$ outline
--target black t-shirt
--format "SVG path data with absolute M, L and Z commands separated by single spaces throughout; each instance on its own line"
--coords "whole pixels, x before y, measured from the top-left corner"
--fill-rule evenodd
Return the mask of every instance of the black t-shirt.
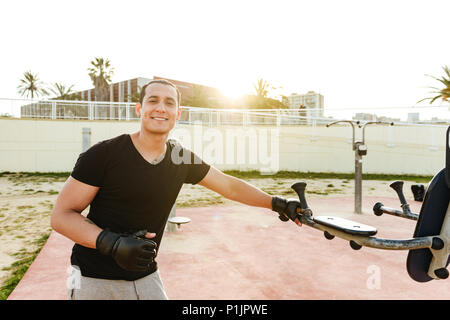
M 181 146 L 177 141 L 169 139 L 166 143 L 167 147 L 163 160 L 156 164 L 151 164 L 145 160 L 135 147 L 129 134 L 124 134 L 114 138 L 99 142 L 86 151 L 81 153 L 70 176 L 77 180 L 90 185 L 100 187 L 99 191 L 91 203 L 89 212 L 87 217 L 102 229 L 106 228 L 117 233 L 132 233 L 145 229 L 149 232 L 156 233 L 156 237 L 152 239 L 159 247 L 170 211 L 175 202 L 183 183 L 196 184 L 205 177 L 210 167 L 191 151 Z M 72 251 L 71 264 L 79 267 L 83 276 L 106 279 L 125 280 L 135 280 L 143 277 L 157 270 L 157 264 L 155 260 L 148 272 L 130 272 L 119 267 L 112 257 L 100 254 L 97 250 L 75 244 Z

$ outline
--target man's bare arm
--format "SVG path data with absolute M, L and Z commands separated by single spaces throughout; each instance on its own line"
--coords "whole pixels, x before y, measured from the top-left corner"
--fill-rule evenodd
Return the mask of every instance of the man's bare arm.
M 272 196 L 258 188 L 242 180 L 226 174 L 212 166 L 211 167 L 207 174 L 198 184 L 218 193 L 228 199 L 240 202 L 244 204 L 272 209 Z
M 198 184 L 218 193 L 227 198 L 236 201 L 252 206 L 267 208 L 273 210 L 272 205 L 272 196 L 258 188 L 240 179 L 230 176 L 211 166 L 207 174 Z M 298 226 L 302 225 L 299 219 L 295 217 L 294 221 Z
M 102 229 L 97 226 L 91 221 L 80 214 L 92 201 L 97 193 L 99 188 L 81 182 L 71 177 L 69 177 L 59 194 L 51 214 L 51 227 L 57 232 L 65 236 L 75 242 L 85 247 L 96 248 L 96 240 Z

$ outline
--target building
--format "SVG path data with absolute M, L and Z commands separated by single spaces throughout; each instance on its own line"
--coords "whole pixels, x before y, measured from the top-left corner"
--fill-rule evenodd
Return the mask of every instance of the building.
M 420 121 L 419 114 L 418 112 L 413 112 L 415 113 L 408 113 L 408 118 L 407 122 L 410 123 L 416 123 Z
M 388 122 L 400 122 L 400 118 L 394 118 L 383 116 L 377 116 L 376 114 L 360 113 L 356 113 L 354 117 L 353 115 L 353 120 L 357 120 L 367 122 L 371 121 Z
M 70 100 L 66 102 L 57 104 L 50 101 L 29 104 L 21 107 L 21 117 L 59 118 L 84 119 L 134 119 L 138 118 L 134 109 L 134 104 L 127 105 L 123 104 L 115 104 L 110 102 L 121 103 L 127 103 L 138 102 L 140 96 L 141 88 L 151 80 L 159 80 L 164 79 L 169 81 L 176 85 L 181 94 L 181 106 L 190 106 L 201 107 L 207 106 L 216 107 L 221 105 L 223 97 L 218 89 L 202 85 L 156 76 L 152 78 L 154 79 L 141 77 L 127 80 L 110 84 L 108 88 L 108 99 L 99 102 L 96 98 L 94 88 L 82 91 L 76 92 L 72 94 L 78 101 Z M 96 102 L 94 105 L 88 102 Z
M 289 108 L 294 109 L 304 109 L 306 110 L 299 115 L 306 116 L 308 124 L 312 123 L 313 118 L 324 118 L 324 96 L 319 93 L 313 91 L 309 91 L 305 94 L 301 94 L 293 93 L 289 96 L 287 98 Z
M 353 120 L 371 121 L 377 121 L 377 117 L 376 114 L 361 113 L 357 113 L 353 116 Z
M 144 78 L 135 78 L 111 84 L 108 89 L 108 102 L 132 102 L 132 96 L 139 92 L 139 88 L 152 79 Z M 75 93 L 81 95 L 81 101 L 97 101 L 94 88 L 86 90 Z
M 153 79 L 140 77 L 119 82 L 113 83 L 108 87 L 108 94 L 109 98 L 106 102 L 136 102 L 139 97 L 141 88 L 147 83 L 152 80 L 159 80 L 163 79 L 171 82 L 176 85 L 180 92 L 182 97 L 182 105 L 186 105 L 197 92 L 201 91 L 204 95 L 208 96 L 210 100 L 219 102 L 221 98 L 220 90 L 215 88 L 197 84 L 162 77 L 154 76 Z M 81 100 L 86 101 L 96 101 L 94 88 L 75 93 L 81 95 Z

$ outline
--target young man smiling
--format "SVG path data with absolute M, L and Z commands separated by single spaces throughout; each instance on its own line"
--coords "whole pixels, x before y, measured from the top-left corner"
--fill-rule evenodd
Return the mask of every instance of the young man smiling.
M 70 176 L 59 193 L 51 215 L 51 228 L 76 242 L 72 250 L 71 263 L 73 268 L 81 273 L 78 287 L 69 290 L 69 299 L 167 299 L 155 259 L 170 211 L 183 184 L 199 184 L 229 199 L 249 205 L 271 209 L 277 212 L 282 221 L 292 220 L 301 227 L 298 217 L 300 202 L 270 195 L 240 179 L 228 175 L 202 161 L 198 156 L 168 137 L 181 115 L 181 95 L 175 85 L 165 80 L 153 80 L 142 88 L 140 102 L 136 106 L 136 112 L 141 120 L 140 131 L 130 134 L 125 134 L 98 143 L 80 155 Z M 174 154 L 188 160 L 181 163 L 172 161 Z M 80 214 L 89 204 L 91 208 L 86 218 Z

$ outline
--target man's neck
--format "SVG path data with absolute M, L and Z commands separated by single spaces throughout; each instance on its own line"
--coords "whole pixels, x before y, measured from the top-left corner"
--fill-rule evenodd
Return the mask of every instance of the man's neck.
M 166 151 L 166 142 L 169 134 L 154 134 L 143 131 L 145 130 L 141 130 L 133 135 L 135 139 L 140 146 L 147 152 L 153 154 L 160 154 Z

